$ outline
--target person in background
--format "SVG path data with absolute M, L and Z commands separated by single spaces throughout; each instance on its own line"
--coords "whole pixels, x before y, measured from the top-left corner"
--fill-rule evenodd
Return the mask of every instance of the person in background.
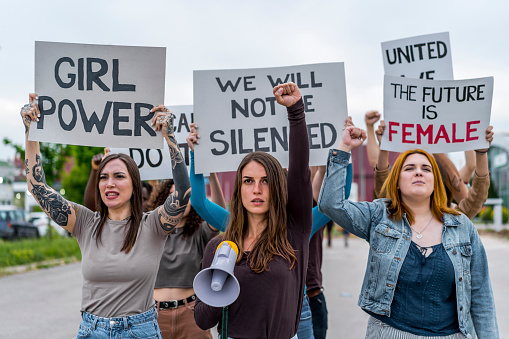
M 193 279 L 200 270 L 201 262 L 206 244 L 219 233 L 217 229 L 205 223 L 189 203 L 184 215 L 172 233 L 168 236 L 160 262 L 155 284 L 154 295 L 159 312 L 158 324 L 161 330 L 163 339 L 183 339 L 187 338 L 200 339 L 212 338 L 210 330 L 202 330 L 196 325 L 193 312 L 195 307 L 196 297 L 193 287 Z M 173 192 L 173 179 L 167 179 L 159 182 L 149 199 L 149 209 L 155 208 Z M 224 202 L 222 196 L 215 201 L 219 203 Z
M 110 338 L 110 335 L 161 338 L 153 296 L 153 288 L 158 266 L 167 236 L 174 230 L 183 215 L 189 200 L 191 189 L 186 167 L 174 136 L 173 122 L 174 116 L 154 108 L 152 124 L 156 130 L 161 132 L 169 147 L 173 149 L 171 160 L 176 186 L 175 192 L 160 206 L 150 213 L 142 213 L 142 186 L 138 169 L 134 161 L 125 154 L 110 154 L 101 161 L 96 179 L 96 200 L 99 206 L 98 212 L 94 212 L 85 207 L 66 200 L 56 191 L 46 184 L 40 153 L 39 142 L 27 140 L 31 122 L 38 121 L 40 116 L 36 94 L 30 94 L 30 103 L 22 107 L 21 114 L 25 129 L 26 154 L 25 160 L 28 188 L 42 209 L 59 225 L 76 237 L 82 254 L 82 265 L 83 281 L 81 311 L 82 317 L 77 338 Z
M 368 160 L 371 168 L 374 168 L 377 162 L 378 157 L 379 147 L 376 141 L 377 139 L 375 135 L 375 131 L 374 124 L 379 120 L 381 116 L 379 112 L 375 110 L 370 111 L 366 112 L 365 117 L 366 128 L 367 140 L 367 150 Z
M 319 200 L 320 211 L 354 234 L 368 241 L 370 246 L 366 270 L 358 305 L 370 315 L 365 338 L 439 338 L 446 339 L 471 338 L 474 331 L 480 339 L 499 339 L 493 293 L 489 276 L 487 257 L 481 240 L 472 222 L 463 214 L 447 206 L 447 200 L 438 165 L 431 155 L 422 150 L 411 150 L 400 154 L 382 188 L 388 198 L 367 202 L 352 202 L 344 199 L 344 189 L 347 166 L 351 151 L 362 144 L 366 137 L 365 132 L 355 127 L 346 127 L 337 149 L 329 151 L 327 170 Z M 484 154 L 488 149 L 480 149 L 477 153 Z

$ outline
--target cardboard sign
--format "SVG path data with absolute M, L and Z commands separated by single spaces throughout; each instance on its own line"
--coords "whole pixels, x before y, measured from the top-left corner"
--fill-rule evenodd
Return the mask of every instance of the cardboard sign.
M 278 104 L 273 94 L 273 86 L 291 81 L 299 85 L 305 107 L 310 147 L 310 165 L 325 165 L 328 149 L 338 142 L 347 112 L 345 77 L 343 63 L 326 63 L 309 65 L 256 69 L 194 71 L 194 99 L 195 121 L 199 127 L 200 143 L 195 149 L 196 173 L 234 171 L 242 159 L 247 153 L 254 151 L 264 151 L 276 157 L 283 167 L 288 167 L 288 149 L 289 127 L 286 108 Z
M 131 156 L 138 166 L 140 172 L 141 180 L 149 180 L 168 179 L 173 178 L 170 154 L 168 145 L 165 140 L 165 149 L 119 148 L 110 148 L 111 153 L 123 153 Z M 190 125 L 193 121 L 193 105 L 184 105 L 182 106 L 171 106 L 167 107 L 177 116 L 174 122 L 175 130 L 175 136 L 178 142 L 186 164 L 189 169 L 190 161 L 190 151 L 186 139 L 190 131 Z
M 151 107 L 164 103 L 165 60 L 166 48 L 93 45 L 46 42 L 35 41 L 35 89 L 39 96 L 39 107 L 41 114 L 39 122 L 31 122 L 29 140 L 78 145 L 95 146 L 163 148 L 163 138 L 161 133 L 156 133 L 151 125 L 152 116 Z
M 439 153 L 479 149 L 490 147 L 485 139 L 485 131 L 489 125 L 493 90 L 493 77 L 466 80 L 436 81 L 414 79 L 385 75 L 384 80 L 384 118 L 386 126 L 380 149 L 399 152 L 410 149 L 420 148 L 432 153 Z
M 454 80 L 453 73 L 449 32 L 443 33 L 431 34 L 384 42 L 382 44 L 382 50 L 385 74 L 413 78 L 433 80 Z

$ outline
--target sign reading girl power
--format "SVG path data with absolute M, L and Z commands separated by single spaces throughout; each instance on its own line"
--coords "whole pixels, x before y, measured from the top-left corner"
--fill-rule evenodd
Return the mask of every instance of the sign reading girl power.
M 328 149 L 338 142 L 347 112 L 345 77 L 343 63 L 327 63 L 319 64 L 258 69 L 220 70 L 194 71 L 194 106 L 195 120 L 199 128 L 200 144 L 195 147 L 195 164 L 197 173 L 230 171 L 235 170 L 243 157 L 248 153 L 254 151 L 263 151 L 271 154 L 279 160 L 284 168 L 288 166 L 289 127 L 286 108 L 278 104 L 273 94 L 273 88 L 277 85 L 291 81 L 297 84 L 300 89 L 304 103 L 310 148 L 310 165 L 322 165 L 326 163 Z
M 69 144 L 93 146 L 163 148 L 163 139 L 161 133 L 156 133 L 151 125 L 152 114 L 149 109 L 164 102 L 165 60 L 166 48 L 97 45 L 45 42 L 35 41 L 35 89 L 39 96 L 39 106 L 41 114 L 39 122 L 32 122 L 29 135 L 30 140 Z
M 433 153 L 440 153 L 478 149 L 490 147 L 485 138 L 485 131 L 489 125 L 491 110 L 493 87 L 493 77 L 475 79 L 450 81 L 440 80 L 432 81 L 392 76 L 385 75 L 384 80 L 384 118 L 386 126 L 380 149 L 399 152 L 410 149 L 421 148 Z
M 449 32 L 443 33 L 431 34 L 384 42 L 382 44 L 382 50 L 385 74 L 413 78 L 433 80 L 453 80 L 453 73 Z
M 172 167 L 169 149 L 165 141 L 165 149 L 159 149 L 123 148 L 110 148 L 110 153 L 123 153 L 129 155 L 136 163 L 140 172 L 141 180 L 147 180 L 168 179 L 173 178 L 171 167 Z M 190 161 L 190 157 L 189 148 L 186 139 L 190 131 L 190 125 L 193 121 L 193 105 L 184 105 L 182 106 L 170 106 L 168 107 L 176 116 L 174 123 L 175 129 L 175 137 L 178 143 L 186 164 L 189 169 Z

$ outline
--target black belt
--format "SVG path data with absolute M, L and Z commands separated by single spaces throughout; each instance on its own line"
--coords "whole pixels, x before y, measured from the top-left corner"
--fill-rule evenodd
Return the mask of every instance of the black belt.
M 159 310 L 160 309 L 169 309 L 167 308 L 173 309 L 178 308 L 178 307 L 186 304 L 187 303 L 185 302 L 190 303 L 196 300 L 196 295 L 193 295 L 185 299 L 177 300 L 165 301 L 161 301 L 157 302 Z

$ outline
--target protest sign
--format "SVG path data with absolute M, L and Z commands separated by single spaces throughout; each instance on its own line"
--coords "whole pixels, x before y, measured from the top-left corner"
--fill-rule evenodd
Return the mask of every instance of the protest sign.
M 304 102 L 310 147 L 310 165 L 322 165 L 326 163 L 328 149 L 338 142 L 347 112 L 345 77 L 343 62 L 272 68 L 194 71 L 194 106 L 195 120 L 199 128 L 200 144 L 195 147 L 196 173 L 234 171 L 243 157 L 248 153 L 254 151 L 264 151 L 276 157 L 284 167 L 288 167 L 288 149 L 289 127 L 286 108 L 278 104 L 273 94 L 273 89 L 276 85 L 291 81 L 298 85 Z
M 489 126 L 493 89 L 493 77 L 463 80 L 438 80 L 432 81 L 384 75 L 384 118 L 386 126 L 380 149 L 399 152 L 410 149 L 420 148 L 432 153 L 440 153 L 478 149 L 490 147 L 485 139 L 485 130 Z
M 35 89 L 39 96 L 39 108 L 41 112 L 39 122 L 32 122 L 29 135 L 30 140 L 79 145 L 94 146 L 163 148 L 163 139 L 161 133 L 156 133 L 151 125 L 152 116 L 151 107 L 164 103 L 165 55 L 165 48 L 98 45 L 45 42 L 35 41 Z
M 131 156 L 138 166 L 140 172 L 141 180 L 147 180 L 168 179 L 173 178 L 171 166 L 171 160 L 168 146 L 165 141 L 165 149 L 119 148 L 110 148 L 110 153 L 123 153 Z M 190 159 L 189 148 L 187 144 L 186 139 L 190 131 L 190 125 L 193 121 L 193 105 L 184 105 L 180 106 L 167 106 L 174 113 L 176 117 L 174 121 L 175 131 L 175 137 L 178 143 L 186 164 L 189 169 Z
M 382 50 L 385 74 L 389 75 L 402 76 L 410 78 L 415 78 L 433 80 L 453 80 L 453 73 L 451 51 L 449 36 L 449 32 L 418 36 L 395 40 L 382 43 Z

